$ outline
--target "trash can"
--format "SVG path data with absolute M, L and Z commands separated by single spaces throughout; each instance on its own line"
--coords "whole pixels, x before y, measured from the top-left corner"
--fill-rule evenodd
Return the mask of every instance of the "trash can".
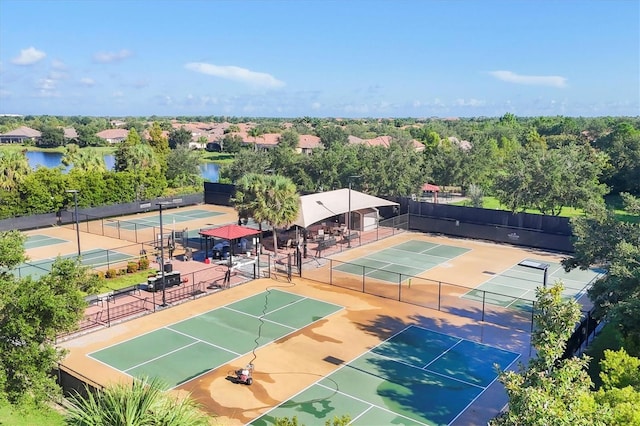
M 173 265 L 170 263 L 166 263 L 168 264 L 164 264 L 164 272 L 167 273 L 172 272 L 173 268 Z

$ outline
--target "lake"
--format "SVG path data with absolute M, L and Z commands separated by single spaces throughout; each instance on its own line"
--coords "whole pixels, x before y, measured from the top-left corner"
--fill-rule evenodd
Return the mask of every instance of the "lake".
M 40 166 L 51 168 L 60 167 L 63 154 L 56 152 L 28 151 L 26 155 L 30 166 L 34 169 Z M 203 163 L 199 165 L 201 175 L 206 181 L 213 182 L 218 182 L 219 178 L 219 166 L 214 163 Z M 112 170 L 115 164 L 115 156 L 111 154 L 104 155 L 104 160 L 108 170 Z

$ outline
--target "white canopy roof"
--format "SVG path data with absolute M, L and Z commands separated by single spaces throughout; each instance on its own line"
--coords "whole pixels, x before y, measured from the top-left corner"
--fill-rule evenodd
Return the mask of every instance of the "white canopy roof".
M 353 190 L 346 188 L 336 190 L 306 195 L 300 197 L 300 208 L 298 217 L 292 224 L 305 228 L 324 219 L 349 212 L 349 191 L 350 193 L 350 199 L 351 211 L 355 211 L 368 208 L 373 208 L 381 206 L 386 206 L 399 205 L 397 203 L 380 198 L 372 196 Z

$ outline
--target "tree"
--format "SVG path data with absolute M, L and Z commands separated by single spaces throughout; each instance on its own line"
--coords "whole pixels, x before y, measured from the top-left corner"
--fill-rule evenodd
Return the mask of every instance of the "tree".
M 167 164 L 168 166 L 166 176 L 170 187 L 175 187 L 190 186 L 196 185 L 203 180 L 200 176 L 199 161 L 200 157 L 198 153 L 190 149 L 184 145 L 180 145 L 169 153 Z
M 153 425 L 176 426 L 190 425 L 197 426 L 209 426 L 209 418 L 199 408 L 198 404 L 188 395 L 178 398 L 164 392 L 166 386 L 156 378 L 149 380 L 135 380 L 130 384 L 115 384 L 93 393 L 88 390 L 86 398 L 76 394 L 71 399 L 71 406 L 67 415 L 67 424 L 74 426 L 140 426 Z
M 537 301 L 534 315 L 535 329 L 532 335 L 532 343 L 537 352 L 537 357 L 532 358 L 527 366 L 520 365 L 519 372 L 509 371 L 500 373 L 499 380 L 505 386 L 509 400 L 509 406 L 507 411 L 491 421 L 492 425 L 498 426 L 515 425 L 592 425 L 605 424 L 603 420 L 604 414 L 595 403 L 594 395 L 590 390 L 592 383 L 585 370 L 589 357 L 579 358 L 561 359 L 564 351 L 566 342 L 573 332 L 574 324 L 580 319 L 580 308 L 575 300 L 562 300 L 563 284 L 557 283 L 549 288 L 540 288 L 536 290 Z
M 278 140 L 278 147 L 285 147 L 291 150 L 294 150 L 298 148 L 299 140 L 299 134 L 294 130 L 289 129 L 282 132 Z
M 153 150 L 160 165 L 161 173 L 166 176 L 167 168 L 167 161 L 170 150 L 168 138 L 164 134 L 162 129 L 159 123 L 156 120 L 148 131 L 149 135 L 148 143 Z
M 605 350 L 605 358 L 600 362 L 601 370 L 600 375 L 603 385 L 595 394 L 595 402 L 611 415 L 606 424 L 618 426 L 640 425 L 640 409 L 638 409 L 640 402 L 640 359 L 629 355 L 623 348 L 618 351 Z
M 515 151 L 507 161 L 505 169 L 494 180 L 494 189 L 497 198 L 514 212 L 523 211 L 527 209 L 537 209 L 543 214 L 559 215 L 565 206 L 579 208 L 583 208 L 601 199 L 607 188 L 598 181 L 605 163 L 603 157 L 587 145 L 569 145 L 550 150 L 546 150 L 534 141 L 525 147 Z
M 59 127 L 52 127 L 48 126 L 42 129 L 41 136 L 38 142 L 38 146 L 47 147 L 54 147 L 63 146 L 65 142 L 64 134 L 64 130 Z
M 192 138 L 192 133 L 183 127 L 180 127 L 180 129 L 176 129 L 170 132 L 168 141 L 170 149 L 175 149 L 179 145 L 183 144 L 187 145 L 191 142 Z
M 62 164 L 66 166 L 73 166 L 74 169 L 90 172 L 102 172 L 107 171 L 103 156 L 100 154 L 93 148 L 88 148 L 80 149 L 78 145 L 74 144 L 68 144 L 65 148 L 65 152 L 62 158 Z
M 243 141 L 241 136 L 236 134 L 232 134 L 228 133 L 223 137 L 222 144 L 222 148 L 224 152 L 231 153 L 235 153 L 239 152 L 242 146 Z
M 80 265 L 76 260 L 66 259 L 58 259 L 54 262 L 50 273 L 36 280 L 28 276 L 24 278 L 16 278 L 11 272 L 19 262 L 24 261 L 24 245 L 25 237 L 17 231 L 0 232 L 0 266 L 9 270 L 0 272 L 0 398 L 15 404 L 32 402 L 41 403 L 60 391 L 51 372 L 65 354 L 52 344 L 58 334 L 74 330 L 83 314 L 86 304 L 80 289 L 83 284 L 96 279 L 88 276 L 88 269 Z
M 14 191 L 32 170 L 26 156 L 26 151 L 16 151 L 8 150 L 6 151 L 0 151 L 0 188 L 9 191 Z
M 221 180 L 225 180 L 229 182 L 235 183 L 245 175 L 251 173 L 259 173 L 271 168 L 270 158 L 263 153 L 251 150 L 242 150 L 236 154 L 235 161 L 232 163 L 223 165 L 220 170 L 220 174 Z
M 237 184 L 237 190 L 235 198 L 236 209 L 240 217 L 251 217 L 258 223 L 266 222 L 272 227 L 273 233 L 274 253 L 278 252 L 276 228 L 290 225 L 297 217 L 299 210 L 299 197 L 294 183 L 288 178 L 278 175 L 247 174 Z
M 334 125 L 327 125 L 316 129 L 317 134 L 326 149 L 332 149 L 336 145 L 346 145 L 348 142 L 348 135 L 341 127 Z
M 135 199 L 140 200 L 146 199 L 161 195 L 167 185 L 166 181 L 166 177 L 162 172 L 162 167 L 155 152 L 149 144 L 142 141 L 136 131 L 130 130 L 126 140 L 120 143 L 115 154 L 115 168 L 117 172 L 121 172 L 126 171 L 132 173 L 135 177 L 134 189 Z
M 576 268 L 586 269 L 592 266 L 597 266 L 603 269 L 605 273 L 587 292 L 594 305 L 594 316 L 598 319 L 605 319 L 617 325 L 625 338 L 625 347 L 635 355 L 640 354 L 640 225 L 636 223 L 622 222 L 617 220 L 613 212 L 600 207 L 590 210 L 588 216 L 572 219 L 575 254 L 562 262 L 566 271 Z M 637 202 L 637 198 L 626 196 L 632 206 Z

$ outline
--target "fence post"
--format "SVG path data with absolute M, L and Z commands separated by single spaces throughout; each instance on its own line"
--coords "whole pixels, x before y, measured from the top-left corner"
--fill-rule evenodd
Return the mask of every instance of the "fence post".
M 441 297 L 442 289 L 441 291 L 442 283 L 443 282 L 438 281 L 438 311 L 442 310 L 441 309 Z
M 333 285 L 333 261 L 331 258 L 329 261 L 330 278 L 329 281 L 330 285 Z
M 531 327 L 530 332 L 533 333 L 534 329 L 534 324 L 535 306 L 536 301 L 532 301 L 532 308 L 531 323 Z
M 398 301 L 401 301 L 401 291 L 402 277 L 402 273 L 399 273 L 399 279 L 398 286 L 399 284 L 398 291 Z
M 483 291 L 482 294 L 483 294 L 482 303 L 482 314 L 481 321 L 483 321 L 484 323 L 485 317 L 485 307 L 486 295 L 486 291 Z
M 101 225 L 101 232 L 102 236 L 105 236 L 104 223 L 104 218 L 102 218 L 100 219 Z
M 110 309 L 108 297 L 107 299 L 107 327 L 110 327 Z

